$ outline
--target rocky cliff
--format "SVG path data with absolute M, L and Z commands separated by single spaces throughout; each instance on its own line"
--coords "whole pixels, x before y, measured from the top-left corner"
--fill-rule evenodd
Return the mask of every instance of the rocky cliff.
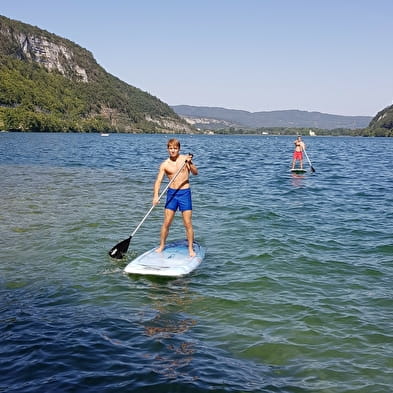
M 91 52 L 64 38 L 27 24 L 0 16 L 0 127 L 9 129 L 43 131 L 95 131 L 110 130 L 118 132 L 191 132 L 192 128 L 165 103 L 145 92 L 122 81 L 105 71 L 96 61 Z

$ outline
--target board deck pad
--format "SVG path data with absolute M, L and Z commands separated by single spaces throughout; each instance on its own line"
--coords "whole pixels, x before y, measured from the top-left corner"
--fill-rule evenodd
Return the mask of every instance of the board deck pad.
M 298 173 L 298 174 L 302 173 L 306 173 L 307 171 L 306 169 L 294 168 L 296 169 L 291 169 L 291 172 L 294 173 Z
M 157 247 L 154 248 L 142 254 L 132 261 L 125 267 L 124 272 L 133 274 L 152 275 L 175 277 L 180 277 L 189 274 L 198 267 L 204 258 L 205 254 L 205 248 L 201 246 L 198 242 L 194 241 L 194 250 L 197 256 L 193 257 L 189 257 L 188 246 L 188 242 L 184 239 L 167 243 L 165 249 L 160 253 L 156 252 Z

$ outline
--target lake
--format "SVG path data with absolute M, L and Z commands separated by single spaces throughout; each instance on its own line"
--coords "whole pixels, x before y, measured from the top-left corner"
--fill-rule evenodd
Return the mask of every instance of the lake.
M 122 270 L 133 258 L 158 244 L 164 204 L 158 205 L 132 239 L 127 257 L 123 261 L 109 259 L 108 250 L 131 233 L 151 206 L 153 185 L 160 162 L 166 158 L 167 135 L 77 134 L 0 133 L 0 237 L 0 338 L 0 392 L 178 392 L 385 393 L 391 390 L 393 378 L 393 182 L 392 170 L 393 138 L 303 137 L 314 171 L 301 176 L 289 173 L 294 136 L 253 136 L 179 135 L 183 153 L 192 152 L 200 175 L 191 177 L 195 238 L 208 249 L 203 263 L 191 275 L 176 279 L 126 275 Z M 181 217 L 178 213 L 167 240 L 185 237 Z

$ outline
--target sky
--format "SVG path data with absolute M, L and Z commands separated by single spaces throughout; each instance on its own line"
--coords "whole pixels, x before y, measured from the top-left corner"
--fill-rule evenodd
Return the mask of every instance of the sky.
M 131 85 L 149 93 L 170 105 L 186 105 L 220 107 L 254 112 L 293 109 L 349 116 L 372 116 L 393 103 L 393 53 L 392 48 L 393 30 L 392 26 L 393 0 L 111 0 L 13 0 L 0 2 L 0 14 L 38 27 L 70 40 L 89 50 L 101 66 L 108 72 Z

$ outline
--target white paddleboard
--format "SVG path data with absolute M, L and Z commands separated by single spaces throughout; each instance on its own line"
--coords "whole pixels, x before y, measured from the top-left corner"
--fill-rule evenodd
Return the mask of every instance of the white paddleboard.
M 194 241 L 194 250 L 197 256 L 191 257 L 189 256 L 187 240 L 178 240 L 168 243 L 163 251 L 159 253 L 156 252 L 157 247 L 150 250 L 139 256 L 128 264 L 125 268 L 124 272 L 133 274 L 152 275 L 165 276 L 180 277 L 188 274 L 197 268 L 205 257 L 205 249 L 198 243 Z

